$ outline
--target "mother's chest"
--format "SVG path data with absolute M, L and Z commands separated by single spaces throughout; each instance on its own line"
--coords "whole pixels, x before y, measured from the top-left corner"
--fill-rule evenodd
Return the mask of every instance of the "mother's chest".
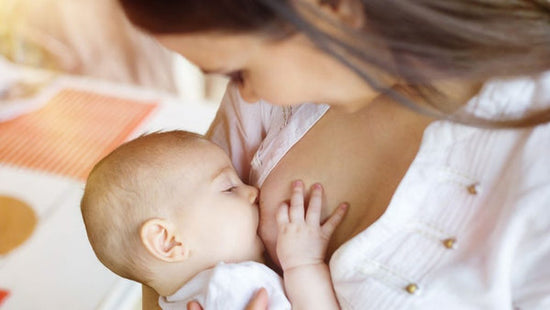
M 291 148 L 273 169 L 262 185 L 262 209 L 276 209 L 280 202 L 288 199 L 290 192 L 290 185 L 293 180 L 302 179 L 307 186 L 318 182 L 324 185 L 327 201 L 323 207 L 323 217 L 328 216 L 340 202 L 348 202 L 351 206 L 345 219 L 335 233 L 329 247 L 330 253 L 353 236 L 367 227 L 379 218 L 385 210 L 397 186 L 417 153 L 423 130 L 427 124 L 425 120 L 419 120 L 411 126 L 399 126 L 384 124 L 382 119 L 373 119 L 370 115 L 328 113 Z M 411 124 L 411 120 L 407 119 L 404 124 Z M 392 116 L 399 118 L 400 114 Z

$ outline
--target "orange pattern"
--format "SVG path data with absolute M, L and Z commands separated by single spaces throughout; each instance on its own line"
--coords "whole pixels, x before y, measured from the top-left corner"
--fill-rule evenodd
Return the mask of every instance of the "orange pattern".
M 4 301 L 9 295 L 9 291 L 0 289 L 0 307 Z
M 126 140 L 137 127 L 155 108 L 158 104 L 112 97 L 84 91 L 67 89 L 61 91 L 54 97 L 41 109 L 6 122 L 0 123 L 0 163 L 4 163 L 67 176 L 85 180 L 93 165 L 100 159 Z

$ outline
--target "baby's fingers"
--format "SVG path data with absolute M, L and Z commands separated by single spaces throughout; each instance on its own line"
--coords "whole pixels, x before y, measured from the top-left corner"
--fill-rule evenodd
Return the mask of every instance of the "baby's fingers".
M 344 217 L 349 206 L 347 203 L 341 203 L 333 213 L 325 222 L 321 227 L 321 231 L 325 237 L 330 237 L 337 227 L 340 224 Z
M 302 181 L 299 180 L 292 183 L 292 194 L 291 198 L 289 215 L 292 222 L 301 221 L 303 222 L 304 218 L 304 185 Z
M 323 190 L 321 184 L 314 184 L 312 187 L 308 206 L 306 216 L 306 221 L 309 225 L 313 225 L 318 226 L 320 222 L 322 204 L 323 194 Z

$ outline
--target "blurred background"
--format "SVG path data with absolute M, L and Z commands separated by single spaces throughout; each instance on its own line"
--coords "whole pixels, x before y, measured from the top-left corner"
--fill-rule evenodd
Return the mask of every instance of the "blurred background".
M 132 27 L 125 19 L 115 0 L 0 0 L 0 310 L 53 309 L 141 310 L 141 286 L 114 275 L 98 262 L 88 243 L 79 208 L 85 177 L 95 162 L 122 142 L 143 133 L 158 130 L 182 129 L 204 133 L 213 118 L 227 83 L 225 77 L 207 77 L 182 57 L 163 48 L 151 38 Z
M 165 91 L 185 99 L 199 99 L 206 98 L 213 101 L 219 101 L 228 80 L 222 77 L 206 77 L 196 68 L 180 56 L 167 50 L 160 46 L 148 36 L 133 28 L 125 18 L 116 1 L 112 0 L 0 0 L 0 53 L 12 62 L 77 75 L 81 75 L 121 83 L 125 83 Z

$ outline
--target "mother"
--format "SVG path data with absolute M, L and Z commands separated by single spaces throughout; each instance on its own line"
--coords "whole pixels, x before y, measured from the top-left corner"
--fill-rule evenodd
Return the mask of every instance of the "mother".
M 228 151 L 244 180 L 261 187 L 261 235 L 271 256 L 276 262 L 275 245 L 276 230 L 274 213 L 289 193 L 290 181 L 300 178 L 307 184 L 322 182 L 328 199 L 323 214 L 330 214 L 339 201 L 348 201 L 352 207 L 332 239 L 329 250 L 331 274 L 341 307 L 348 309 L 526 309 L 550 307 L 550 133 L 548 104 L 550 100 L 550 67 L 550 4 L 544 0 L 277 0 L 199 0 L 193 1 L 119 0 L 131 21 L 208 72 L 229 75 L 233 81 L 208 135 Z M 328 105 L 301 104 L 306 101 Z

